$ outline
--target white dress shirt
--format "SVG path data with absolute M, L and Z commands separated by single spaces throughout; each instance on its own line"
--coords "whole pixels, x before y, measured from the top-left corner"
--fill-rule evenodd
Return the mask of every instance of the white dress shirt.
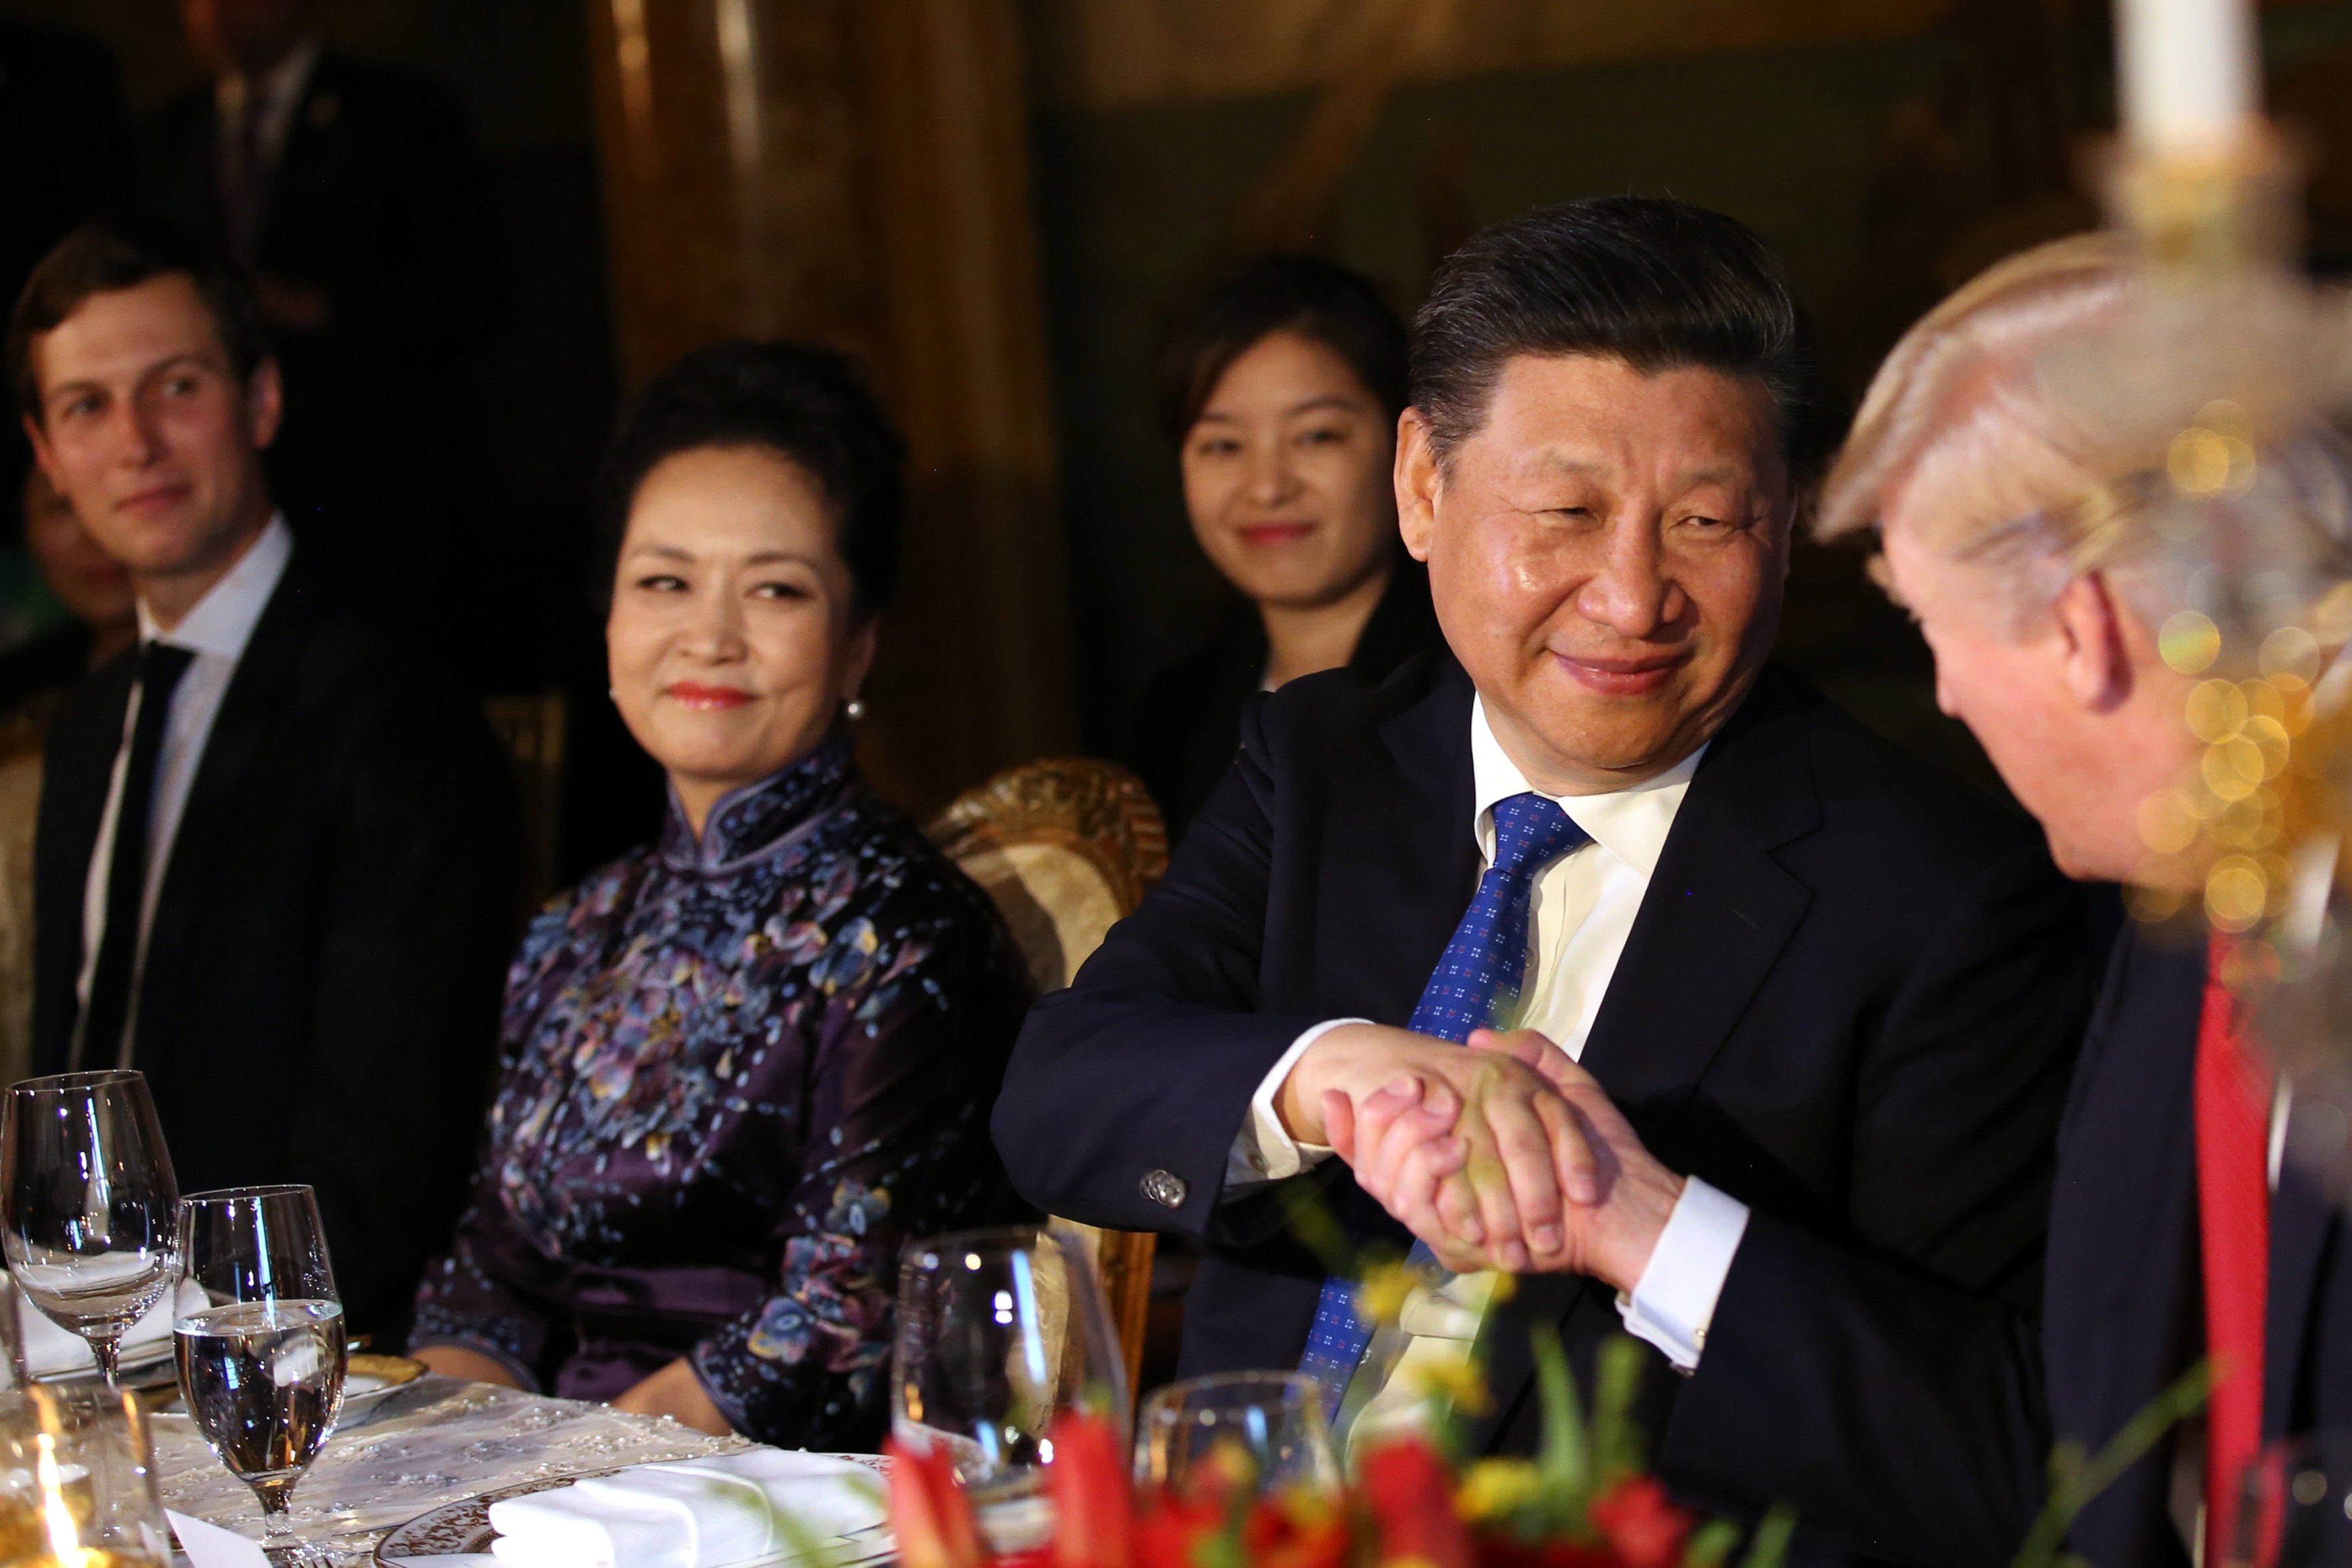
M 159 629 L 143 601 L 138 608 L 141 642 L 158 641 L 187 650 L 194 656 L 173 692 L 152 790 L 141 918 L 123 1039 L 110 1043 L 76 1040 L 73 1059 L 79 1067 L 129 1066 L 136 1029 L 138 986 L 159 890 L 188 796 L 221 704 L 257 624 L 282 577 L 293 546 L 290 530 L 280 514 L 274 518 L 228 572 L 168 632 Z M 111 855 L 141 696 L 135 686 L 123 720 L 123 740 L 119 747 L 85 886 L 83 956 L 77 992 L 85 1019 L 99 951 L 105 929 Z
M 1497 1022 L 1542 1033 L 1573 1059 L 1580 1058 L 1705 747 L 1675 767 L 1637 786 L 1600 795 L 1549 797 L 1593 840 L 1543 869 L 1534 889 L 1528 963 L 1517 1017 Z M 1679 1203 L 1640 1282 L 1618 1302 L 1628 1327 L 1687 1371 L 1695 1358 L 1748 1217 L 1746 1207 L 1693 1178 Z M 1391 1370 L 1387 1386 L 1357 1420 L 1360 1431 L 1381 1425 L 1380 1406 L 1419 1405 L 1418 1379 L 1397 1375 L 1410 1366 L 1443 1356 L 1466 1357 L 1493 1288 L 1491 1274 L 1454 1278 L 1434 1291 L 1416 1291 L 1405 1307 L 1403 1327 L 1412 1339 Z M 1328 1147 L 1297 1143 L 1283 1126 L 1275 1103 L 1282 1084 L 1305 1049 L 1344 1019 L 1327 1020 L 1302 1033 L 1260 1084 L 1228 1161 L 1228 1188 L 1286 1178 L 1330 1155 Z M 1536 791 L 1496 738 L 1480 700 L 1474 701 L 1469 736 L 1474 772 L 1474 831 L 1484 866 L 1493 863 L 1493 807 L 1504 798 Z

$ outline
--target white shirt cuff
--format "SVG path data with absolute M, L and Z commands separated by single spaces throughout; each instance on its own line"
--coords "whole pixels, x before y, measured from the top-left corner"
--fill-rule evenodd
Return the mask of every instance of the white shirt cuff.
M 1250 1101 L 1249 1115 L 1229 1151 L 1225 1179 L 1226 1190 L 1289 1178 L 1331 1156 L 1329 1146 L 1300 1144 L 1292 1138 L 1284 1126 L 1275 1105 L 1282 1086 L 1300 1056 L 1323 1035 L 1342 1025 L 1373 1021 L 1353 1018 L 1327 1020 L 1301 1032 L 1263 1080 Z
M 1695 1176 L 1689 1178 L 1633 1292 L 1618 1294 L 1618 1305 L 1627 1331 L 1660 1350 L 1679 1371 L 1687 1374 L 1696 1369 L 1716 1307 L 1749 1217 L 1748 1207 Z

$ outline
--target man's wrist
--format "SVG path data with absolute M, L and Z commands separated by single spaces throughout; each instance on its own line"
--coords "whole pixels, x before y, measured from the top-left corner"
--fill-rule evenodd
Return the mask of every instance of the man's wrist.
M 1620 1175 L 1632 1185 L 1619 1224 L 1611 1228 L 1617 1233 L 1598 1260 L 1600 1277 L 1614 1290 L 1631 1292 L 1643 1277 L 1688 1186 L 1688 1178 L 1658 1166 L 1653 1172 Z
M 1298 1144 L 1322 1145 L 1329 1142 L 1320 1106 L 1325 1091 L 1341 1087 L 1342 1068 L 1351 1058 L 1365 1031 L 1379 1026 L 1347 1022 L 1328 1030 L 1313 1041 L 1292 1066 L 1273 1101 L 1285 1132 Z

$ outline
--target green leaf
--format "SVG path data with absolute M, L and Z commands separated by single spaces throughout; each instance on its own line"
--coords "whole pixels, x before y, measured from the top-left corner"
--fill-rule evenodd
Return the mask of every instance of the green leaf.
M 2061 1445 L 2052 1457 L 2053 1486 L 2045 1504 L 2011 1564 L 2011 1568 L 2059 1568 L 2065 1560 L 2066 1535 L 2084 1507 L 2125 1471 L 2147 1454 L 2170 1428 L 2203 1406 L 2211 1390 L 2210 1363 L 2201 1361 L 2145 1406 L 2092 1459 L 2083 1460 L 2079 1445 Z
M 1726 1520 L 1713 1520 L 1703 1525 L 1693 1533 L 1685 1546 L 1683 1562 L 1685 1568 L 1717 1568 L 1727 1560 L 1741 1538 L 1738 1526 Z
M 1603 1342 L 1598 1353 L 1592 1441 L 1596 1486 L 1604 1486 L 1622 1475 L 1638 1473 L 1643 1468 L 1640 1437 L 1628 1417 L 1639 1387 L 1646 1351 L 1630 1336 L 1618 1333 Z
M 1756 1530 L 1742 1562 L 1742 1568 L 1780 1568 L 1785 1558 L 1797 1521 L 1797 1512 L 1785 1505 L 1778 1505 L 1768 1512 Z
M 1591 1448 L 1572 1376 L 1556 1329 L 1545 1322 L 1529 1331 L 1542 1416 L 1542 1441 L 1538 1458 L 1547 1500 L 1552 1510 L 1568 1518 L 1580 1521 L 1593 1488 Z

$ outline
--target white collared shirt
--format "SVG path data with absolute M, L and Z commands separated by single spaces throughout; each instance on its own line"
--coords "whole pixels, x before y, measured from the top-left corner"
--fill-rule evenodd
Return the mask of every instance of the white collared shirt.
M 77 1041 L 73 1059 L 79 1067 L 129 1066 L 135 1030 L 139 977 L 143 974 L 147 938 L 170 852 L 215 720 L 255 628 L 281 579 L 292 550 L 292 535 L 281 514 L 275 517 L 231 570 L 168 632 L 159 629 L 143 601 L 138 607 L 140 638 L 187 649 L 194 657 L 173 690 L 152 791 L 140 930 L 124 1039 L 111 1043 Z M 77 990 L 85 1018 L 98 955 L 105 929 L 111 855 L 140 698 L 134 687 L 85 885 L 82 966 Z
M 1593 840 L 1543 869 L 1534 889 L 1528 962 L 1519 1016 L 1504 1023 L 1541 1032 L 1573 1059 L 1580 1059 L 1704 749 L 1704 746 L 1677 765 L 1644 783 L 1601 795 L 1549 796 Z M 1618 1302 L 1629 1328 L 1687 1371 L 1695 1360 L 1748 1218 L 1747 1207 L 1693 1177 L 1637 1287 Z M 1331 1155 L 1328 1147 L 1298 1144 L 1284 1129 L 1275 1102 L 1298 1056 L 1328 1030 L 1363 1019 L 1328 1019 L 1302 1033 L 1263 1081 L 1228 1159 L 1227 1188 L 1287 1178 Z M 1474 701 L 1469 737 L 1474 775 L 1474 829 L 1483 868 L 1493 863 L 1495 804 L 1511 796 L 1537 791 L 1496 738 L 1480 698 Z M 1423 1341 L 1457 1340 L 1465 1356 L 1492 1286 L 1486 1276 L 1465 1276 L 1451 1282 L 1438 1299 L 1408 1302 L 1405 1325 L 1418 1336 L 1397 1366 L 1443 1352 Z
M 249 98 L 258 95 L 261 116 L 257 134 L 263 179 L 274 172 L 284 152 L 292 122 L 324 47 L 324 39 L 315 33 L 290 50 L 287 57 L 257 81 L 232 72 L 215 78 L 215 92 L 219 141 L 216 154 L 225 175 L 232 170 L 238 152 L 233 145 L 238 121 Z

